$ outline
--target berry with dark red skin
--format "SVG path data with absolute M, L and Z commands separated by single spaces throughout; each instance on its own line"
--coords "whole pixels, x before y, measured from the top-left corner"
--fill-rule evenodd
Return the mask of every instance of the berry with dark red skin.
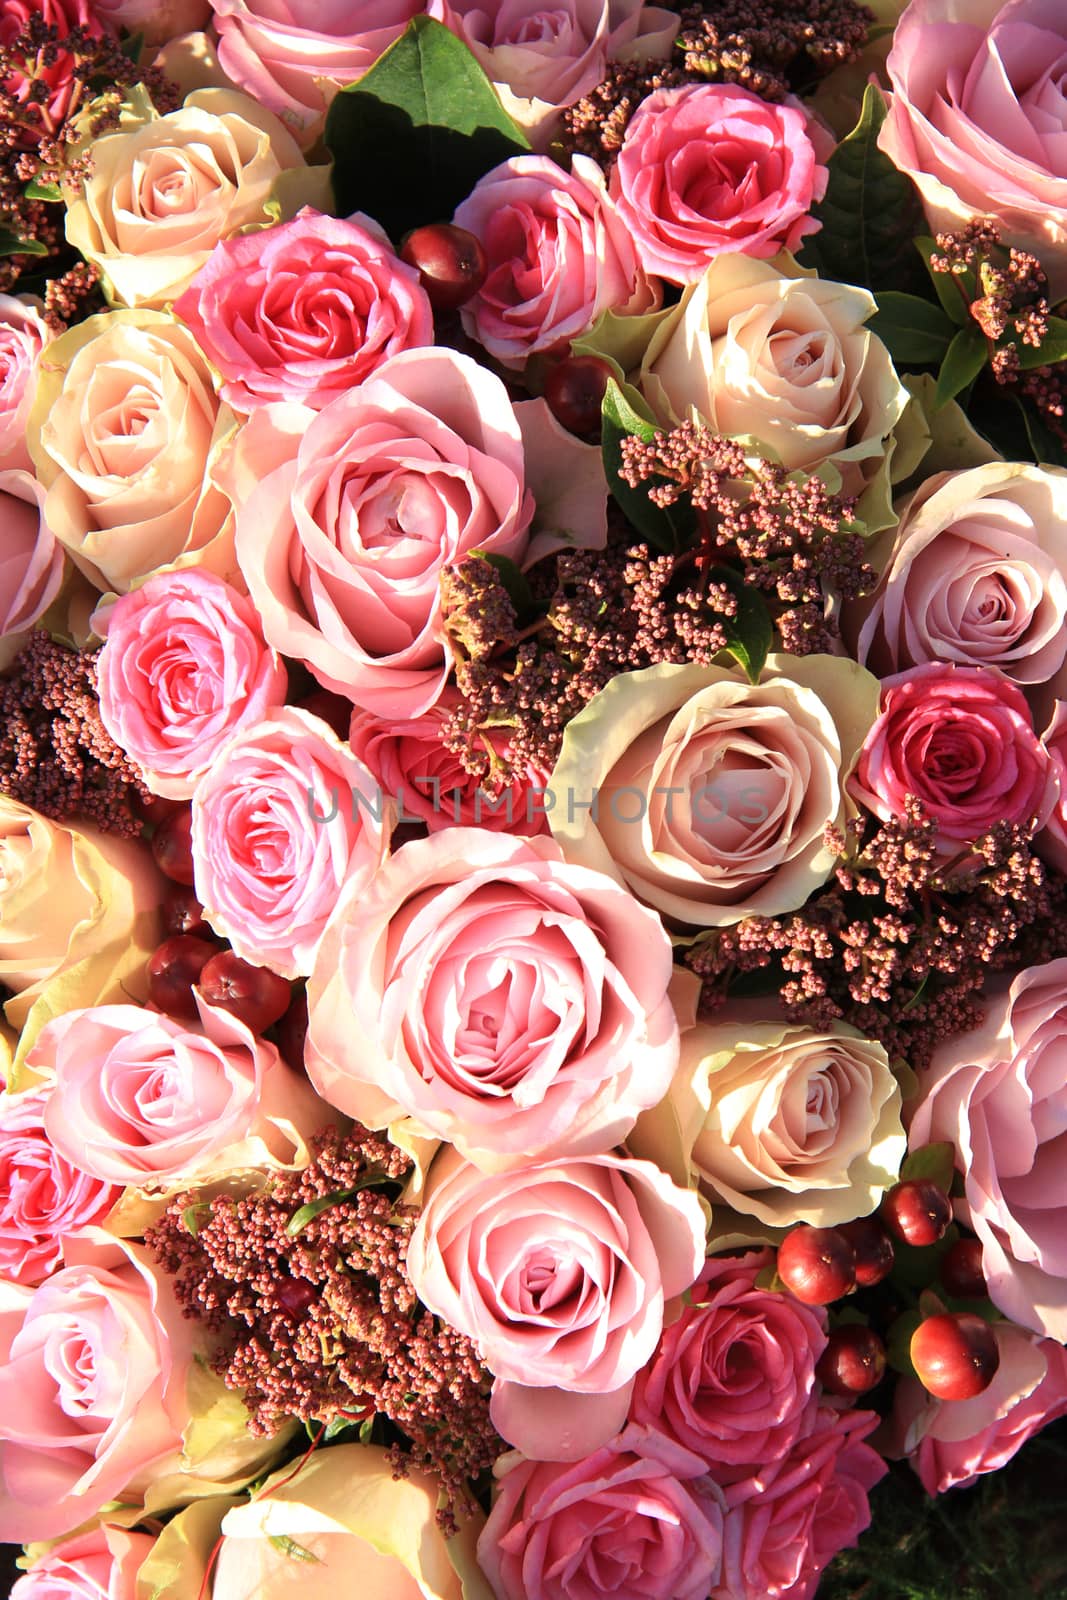
M 314 1286 L 305 1280 L 297 1279 L 283 1279 L 276 1288 L 276 1298 L 282 1313 L 294 1320 L 305 1312 L 318 1297 L 318 1292 Z
M 544 388 L 544 399 L 561 425 L 573 433 L 586 436 L 600 431 L 603 398 L 613 371 L 607 362 L 595 356 L 570 356 L 559 362 L 546 376 Z
M 884 1342 L 875 1330 L 860 1324 L 846 1324 L 830 1331 L 826 1349 L 816 1365 L 816 1375 L 826 1390 L 838 1396 L 852 1396 L 866 1393 L 880 1382 L 886 1370 L 887 1354 Z
M 194 873 L 191 834 L 191 809 L 187 806 L 165 818 L 156 829 L 151 841 L 152 853 L 162 872 L 173 881 L 188 886 L 194 883 Z
M 289 982 L 268 969 L 252 965 L 228 950 L 214 953 L 200 975 L 199 989 L 203 998 L 211 1004 L 229 1012 L 245 1024 L 253 1034 L 261 1034 L 283 1016 L 290 1003 L 291 989 Z
M 924 1319 L 912 1336 L 909 1353 L 918 1378 L 925 1388 L 937 1398 L 948 1401 L 970 1399 L 981 1393 L 989 1386 L 999 1367 L 1000 1353 L 992 1327 L 981 1318 L 970 1313 L 944 1313 Z
M 215 935 L 204 919 L 203 908 L 190 885 L 174 884 L 167 890 L 162 903 L 162 922 L 167 933 L 193 935 L 210 940 Z
M 143 798 L 134 791 L 130 800 L 134 811 L 146 821 L 154 825 L 159 824 L 185 806 L 186 802 L 153 795 Z
M 890 1273 L 894 1264 L 894 1250 L 892 1240 L 875 1217 L 868 1217 L 855 1220 L 846 1224 L 838 1225 L 838 1229 L 853 1247 L 856 1259 L 856 1282 L 859 1287 L 871 1287 L 883 1281 Z
M 148 992 L 151 1003 L 175 1018 L 197 1020 L 199 1016 L 193 989 L 198 982 L 206 965 L 217 953 L 216 945 L 189 934 L 177 934 L 167 939 L 153 952 L 147 964 Z
M 434 223 L 417 228 L 407 235 L 401 247 L 401 258 L 419 272 L 421 284 L 435 311 L 452 311 L 466 303 L 484 284 L 488 268 L 485 252 L 478 238 L 468 231 L 449 223 Z
M 983 1267 L 983 1248 L 978 1238 L 961 1238 L 953 1243 L 939 1261 L 939 1272 L 942 1285 L 951 1296 L 964 1298 L 982 1298 L 988 1293 Z
M 880 1210 L 881 1220 L 895 1237 L 914 1247 L 924 1247 L 934 1244 L 944 1236 L 952 1219 L 951 1201 L 945 1191 L 928 1179 L 913 1179 L 896 1183 L 885 1195 Z
M 852 1246 L 836 1228 L 818 1228 L 804 1224 L 793 1228 L 778 1248 L 777 1267 L 778 1276 L 798 1299 L 809 1304 L 827 1304 L 849 1293 L 855 1286 L 855 1256 Z

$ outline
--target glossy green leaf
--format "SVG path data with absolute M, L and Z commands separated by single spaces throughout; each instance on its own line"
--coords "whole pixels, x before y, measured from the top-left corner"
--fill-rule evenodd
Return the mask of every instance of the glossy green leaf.
M 910 1180 L 929 1179 L 947 1194 L 951 1188 L 954 1170 L 954 1146 L 948 1142 L 936 1142 L 917 1148 L 906 1157 L 900 1169 L 900 1180 Z
M 766 604 L 761 594 L 746 584 L 740 574 L 729 567 L 717 565 L 710 568 L 708 575 L 711 582 L 725 586 L 737 602 L 738 608 L 735 617 L 720 619 L 727 638 L 726 650 L 738 661 L 752 684 L 757 683 L 773 641 L 773 628 Z
M 913 1336 L 923 1319 L 921 1313 L 917 1309 L 907 1311 L 898 1316 L 889 1328 L 886 1343 L 888 1364 L 895 1372 L 912 1377 L 916 1376 L 910 1355 L 910 1345 Z
M 0 256 L 21 254 L 35 256 L 43 256 L 48 254 L 48 247 L 34 239 L 26 239 L 21 237 L 6 226 L 0 226 Z
M 1048 317 L 1048 332 L 1040 347 L 1027 346 L 1016 340 L 1020 368 L 1026 370 L 1067 360 L 1067 320 L 1056 317 Z
M 887 347 L 894 362 L 898 364 L 936 367 L 945 357 L 955 333 L 954 325 L 941 308 L 917 296 L 893 291 L 882 291 L 877 294 L 878 310 L 866 323 Z
M 924 235 L 914 240 L 915 246 L 923 260 L 939 302 L 951 321 L 958 327 L 968 326 L 971 321 L 969 306 L 969 296 L 963 292 L 963 286 L 955 276 L 934 272 L 930 266 L 930 259 L 938 251 L 933 238 Z M 971 286 L 973 289 L 973 274 L 971 274 Z
M 988 355 L 987 341 L 976 325 L 959 330 L 954 337 L 943 360 L 938 376 L 933 405 L 934 412 L 966 389 L 975 379 L 986 363 Z
M 657 431 L 656 426 L 640 413 L 614 380 L 610 380 L 603 400 L 601 448 L 606 479 L 612 496 L 635 529 L 649 544 L 660 550 L 680 549 L 687 543 L 693 520 L 691 507 L 679 504 L 666 508 L 655 505 L 648 496 L 648 488 L 654 486 L 651 481 L 633 488 L 620 475 L 622 460 L 622 441 L 631 435 L 650 443 Z

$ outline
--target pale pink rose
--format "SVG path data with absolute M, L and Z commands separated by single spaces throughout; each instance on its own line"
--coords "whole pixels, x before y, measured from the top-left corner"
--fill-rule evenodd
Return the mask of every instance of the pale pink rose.
M 897 24 L 887 66 L 893 90 L 889 112 L 879 136 L 879 146 L 920 189 L 931 232 L 958 228 L 976 217 L 991 217 L 1002 226 L 1007 241 L 1035 252 L 1051 272 L 1055 292 L 1062 293 L 1067 277 L 1067 14 L 1056 0 L 917 0 L 912 0 Z
M 343 889 L 361 897 L 369 888 L 387 853 L 392 813 L 372 775 L 322 719 L 293 707 L 283 707 L 261 722 L 242 730 L 222 751 L 193 793 L 192 840 L 196 891 L 208 920 L 242 958 L 291 978 L 309 974 L 325 928 Z
M 542 1164 L 496 1176 L 484 1175 L 449 1149 L 437 1156 L 428 1178 L 424 1207 L 410 1241 L 407 1264 L 416 1293 L 431 1310 L 472 1339 L 495 1378 L 492 1416 L 497 1430 L 526 1454 L 547 1459 L 577 1459 L 623 1427 L 633 1379 L 653 1353 L 663 1328 L 666 1302 L 692 1285 L 704 1261 L 705 1219 L 696 1194 L 679 1188 L 652 1163 L 605 1155 Z
M 710 1259 L 691 1291 L 681 1316 L 665 1329 L 656 1352 L 637 1375 L 630 1410 L 631 1419 L 663 1433 L 700 1457 L 720 1485 L 745 1478 L 784 1456 L 813 1427 L 821 1390 L 815 1378 L 815 1365 L 826 1346 L 826 1316 L 824 1310 L 803 1305 L 792 1296 L 756 1287 L 757 1276 L 774 1261 L 770 1250 L 756 1250 L 737 1258 Z
M 963 471 L 938 474 L 927 480 L 907 503 L 891 541 L 875 593 L 845 607 L 845 635 L 861 661 L 880 676 L 934 661 L 996 668 L 1021 686 L 1045 684 L 1064 665 L 1067 643 L 1067 477 L 1030 464 L 995 462 Z
M 230 491 L 237 503 L 237 556 L 269 641 L 283 654 L 304 661 L 320 682 L 379 716 L 418 717 L 440 697 L 452 665 L 442 626 L 440 574 L 476 548 L 521 561 L 533 505 L 526 487 L 522 433 L 503 382 L 471 359 L 442 346 L 392 356 L 371 378 L 317 413 L 295 405 L 267 407 L 254 414 L 239 435 L 229 465 Z
M 88 1174 L 60 1154 L 46 1135 L 44 1117 L 50 1090 L 35 1088 L 20 1093 L 0 1095 L 0 1277 L 29 1287 L 40 1283 L 63 1262 L 62 1237 L 82 1227 L 102 1222 L 121 1194 L 121 1189 Z
M 723 1534 L 721 1498 L 702 1476 L 702 1460 L 651 1429 L 634 1425 L 572 1466 L 519 1460 L 500 1478 L 488 1521 L 478 1541 L 478 1560 L 498 1600 L 641 1600 L 705 1600 L 721 1571 Z
M 1067 959 L 1021 971 L 1006 993 L 990 1002 L 982 1026 L 939 1045 L 920 1081 L 921 1098 L 909 1128 L 912 1148 L 936 1141 L 952 1141 L 963 1176 L 964 1200 L 958 1203 L 961 1218 L 982 1240 L 984 1273 L 992 1302 L 1016 1323 L 1067 1343 L 1067 1163 L 1063 1161 L 1062 1132 L 1067 1120 Z
M 369 885 L 348 896 L 323 941 L 310 985 L 306 1069 L 322 1096 L 366 1125 L 383 1127 L 403 1113 L 412 1116 L 488 1171 L 566 1155 L 601 1153 L 622 1141 L 640 1111 L 663 1099 L 678 1061 L 678 1029 L 667 992 L 672 973 L 671 945 L 657 918 L 605 875 L 566 865 L 554 841 L 453 827 L 403 846 Z
M 323 128 L 326 110 L 337 89 L 362 77 L 403 31 L 409 20 L 422 9 L 422 0 L 339 0 L 211 0 L 219 41 L 217 58 L 230 79 L 285 123 L 304 147 L 312 144 Z
M 121 27 L 134 35 L 142 35 L 146 49 L 158 46 L 203 26 L 211 15 L 211 0 L 91 0 L 93 12 L 116 31 Z
M 32 465 L 25 439 L 26 424 L 32 402 L 41 353 L 54 336 L 41 315 L 42 303 L 30 297 L 0 295 L 0 470 L 26 469 Z
M 1024 1443 L 1051 1422 L 1067 1413 L 1067 1350 L 1054 1339 L 1038 1338 L 1009 1322 L 992 1324 L 1001 1360 L 990 1386 L 974 1399 L 947 1403 L 936 1400 L 915 1379 L 899 1379 L 894 1394 L 893 1428 L 901 1445 L 929 1495 L 971 1486 L 979 1476 L 999 1470 L 1013 1458 Z
M 821 1407 L 813 1430 L 800 1438 L 787 1456 L 726 1490 L 727 1510 L 724 1525 L 723 1583 L 711 1591 L 711 1600 L 811 1600 L 822 1571 L 838 1551 L 853 1546 L 871 1521 L 868 1492 L 887 1473 L 886 1465 L 872 1447 L 863 1442 L 879 1422 L 878 1414 L 863 1410 L 841 1411 Z
M 0 528 L 3 532 L 0 547 L 0 638 L 30 628 L 54 600 L 61 586 L 64 572 L 64 553 L 44 519 L 45 490 L 29 471 L 17 470 L 0 471 Z
M 795 250 L 803 238 L 821 227 L 808 213 L 826 191 L 829 170 L 819 163 L 809 132 L 810 118 L 798 102 L 774 105 L 738 85 L 692 84 L 678 88 L 658 90 L 644 99 L 629 123 L 611 178 L 611 191 L 622 219 L 632 233 L 643 270 L 682 286 L 697 281 L 717 254 L 736 252 L 767 259 L 782 249 Z
M 132 1532 L 105 1521 L 88 1530 L 63 1539 L 34 1562 L 32 1568 L 15 1582 L 8 1600 L 136 1600 L 136 1584 L 138 1569 L 154 1547 L 154 1535 Z
M 60 1156 L 102 1180 L 133 1186 L 292 1163 L 294 1149 L 329 1119 L 302 1077 L 289 1068 L 276 1050 L 229 1013 L 200 1001 L 200 1027 L 137 1006 L 109 1005 L 68 1012 L 43 1027 L 26 1061 L 53 1084 L 44 1112 L 46 1132 Z
M 236 734 L 284 702 L 287 684 L 285 666 L 264 641 L 257 612 L 246 597 L 209 572 L 193 568 L 149 579 L 142 587 L 120 598 L 95 626 L 105 630 L 105 644 L 96 661 L 101 719 L 113 739 L 142 770 L 152 792 L 176 800 L 190 799 L 197 781 L 211 768 L 222 748 Z
M 918 798 L 926 815 L 937 823 L 936 850 L 948 858 L 1001 822 L 1043 828 L 1056 802 L 1059 782 L 1047 752 L 1034 731 L 1030 709 L 1020 690 L 995 670 L 934 662 L 890 676 L 883 681 L 881 711 L 864 744 L 849 788 L 852 795 L 885 822 L 904 816 L 907 796 Z
M 482 177 L 456 211 L 453 221 L 481 239 L 489 270 L 480 291 L 464 304 L 461 314 L 466 331 L 505 366 L 519 369 L 533 353 L 564 347 L 590 329 L 602 313 L 610 309 L 622 315 L 648 311 L 659 304 L 659 292 L 641 268 L 630 231 L 609 195 L 601 169 L 588 157 L 573 155 L 569 174 L 548 156 L 528 155 L 511 158 Z
M 1067 874 L 1067 701 L 1055 700 L 1049 725 L 1041 737 L 1060 785 L 1056 801 L 1036 842 L 1038 853 L 1059 872 Z
M 221 376 L 220 394 L 242 415 L 273 401 L 297 401 L 316 409 L 368 378 L 386 358 L 410 347 L 433 344 L 433 315 L 416 271 L 399 259 L 379 225 L 363 215 L 343 221 L 305 208 L 291 221 L 255 234 L 221 241 L 174 308 Z

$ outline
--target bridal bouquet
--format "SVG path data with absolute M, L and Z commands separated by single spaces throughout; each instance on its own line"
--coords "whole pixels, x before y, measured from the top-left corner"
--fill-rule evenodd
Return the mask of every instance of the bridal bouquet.
M 0 0 L 0 1286 L 0 1539 L 25 1546 L 12 1600 L 313 1600 L 806 1600 L 872 1521 L 870 1490 L 905 1460 L 932 1497 L 996 1471 L 1067 1406 L 1067 14 L 1051 0 L 552 0 Z

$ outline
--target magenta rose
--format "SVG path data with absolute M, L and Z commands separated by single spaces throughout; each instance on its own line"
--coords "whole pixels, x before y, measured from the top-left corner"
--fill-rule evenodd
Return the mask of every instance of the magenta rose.
M 722 84 L 694 84 L 656 91 L 643 101 L 629 123 L 611 181 L 611 192 L 634 241 L 643 270 L 682 286 L 698 281 L 716 255 L 735 252 L 766 259 L 784 249 L 795 250 L 801 240 L 821 226 L 808 213 L 825 192 L 829 173 L 818 161 L 810 133 L 811 120 L 799 104 L 772 104 L 740 86 Z
M 88 1174 L 60 1154 L 45 1133 L 45 1114 L 50 1090 L 35 1088 L 16 1094 L 0 1093 L 0 1277 L 28 1287 L 40 1283 L 63 1262 L 62 1237 L 80 1228 L 102 1222 L 121 1194 L 120 1188 Z
M 454 827 L 402 846 L 371 882 L 348 894 L 326 934 L 308 988 L 307 1071 L 323 1097 L 366 1125 L 381 1127 L 408 1113 L 485 1170 L 608 1150 L 631 1130 L 639 1113 L 663 1099 L 678 1062 L 678 1028 L 667 991 L 673 972 L 670 941 L 657 917 L 605 874 L 566 864 L 554 841 Z
M 222 240 L 174 307 L 222 378 L 220 393 L 242 415 L 273 401 L 298 401 L 316 410 L 369 377 L 388 357 L 411 347 L 433 344 L 433 313 L 416 271 L 399 259 L 379 225 L 365 217 L 341 220 L 305 208 L 291 221 L 258 233 Z
M 617 1437 L 571 1466 L 519 1460 L 499 1480 L 491 1513 L 477 1542 L 478 1561 L 498 1600 L 704 1600 L 720 1575 L 722 1556 L 722 1507 L 713 1485 L 702 1479 L 703 1461 L 654 1430 L 631 1424 Z
M 294 405 L 263 408 L 240 430 L 229 470 L 231 492 L 237 503 L 237 555 L 268 640 L 283 654 L 304 661 L 324 687 L 343 694 L 375 714 L 396 718 L 419 716 L 440 697 L 452 665 L 442 626 L 440 574 L 476 548 L 521 560 L 534 504 L 526 488 L 524 446 L 516 414 L 501 379 L 449 348 L 432 346 L 391 357 L 371 378 L 317 413 Z
M 989 1004 L 981 1027 L 939 1045 L 920 1081 L 921 1098 L 908 1130 L 912 1147 L 949 1140 L 955 1147 L 964 1185 L 964 1200 L 957 1203 L 961 1216 L 983 1243 L 983 1269 L 991 1300 L 1013 1322 L 1067 1343 L 1067 1165 L 1063 1158 L 1063 1131 L 1067 1123 L 1067 960 L 1061 959 L 1021 971 L 1006 992 Z
M 62 584 L 65 558 L 63 547 L 57 542 L 44 519 L 45 490 L 31 473 L 23 470 L 0 471 L 0 526 L 3 536 L 0 545 L 0 638 L 30 628 L 54 600 Z
M 461 314 L 467 332 L 506 367 L 520 368 L 531 354 L 563 347 L 589 330 L 605 310 L 632 315 L 656 307 L 660 295 L 642 271 L 630 232 L 610 198 L 600 168 L 586 156 L 573 155 L 569 174 L 546 155 L 512 157 L 482 177 L 454 214 L 454 222 L 479 237 L 486 253 L 488 272 L 480 291 L 465 304 Z
M 151 1534 L 132 1532 L 105 1521 L 84 1532 L 73 1534 L 47 1550 L 13 1586 L 8 1600 L 136 1600 L 136 1584 L 138 1569 L 154 1548 L 155 1540 Z
M 789 1295 L 758 1288 L 755 1279 L 774 1259 L 768 1250 L 708 1260 L 680 1317 L 666 1328 L 653 1358 L 636 1376 L 630 1418 L 662 1432 L 702 1458 L 717 1481 L 724 1484 L 751 1476 L 769 1463 L 781 1459 L 814 1424 L 820 1390 L 815 1378 L 815 1365 L 826 1346 L 826 1318 L 822 1308 L 807 1307 Z
M 96 628 L 106 630 L 105 644 L 96 661 L 101 719 L 113 739 L 141 769 L 152 792 L 176 800 L 190 799 L 197 781 L 212 767 L 221 749 L 242 728 L 261 719 L 286 698 L 287 673 L 277 654 L 265 645 L 256 608 L 226 582 L 203 569 L 191 568 L 148 579 L 141 587 L 119 598 Z
M 29 297 L 0 295 L 0 471 L 31 468 L 32 464 L 25 438 L 26 425 L 32 403 L 41 352 L 54 336 L 41 315 L 42 303 Z
M 322 934 L 344 888 L 360 897 L 370 886 L 387 853 L 391 814 L 371 773 L 321 719 L 293 707 L 283 707 L 262 722 L 242 731 L 227 745 L 193 793 L 192 840 L 196 890 L 209 922 L 243 958 L 292 979 L 312 971 Z
M 848 786 L 853 795 L 885 822 L 904 816 L 907 797 L 915 796 L 938 827 L 936 845 L 942 856 L 952 856 L 1002 822 L 1043 827 L 1055 804 L 1059 784 L 1048 754 L 1034 732 L 1030 710 L 1020 690 L 995 671 L 934 662 L 891 676 L 882 682 L 881 713 L 868 734 Z
M 78 26 L 97 38 L 105 32 L 95 14 L 91 0 L 0 0 L 0 47 L 8 49 L 34 18 L 57 30 L 59 42 L 53 58 L 46 63 L 37 61 L 37 51 L 27 52 L 26 70 L 15 68 L 4 80 L 5 92 L 22 107 L 22 130 L 13 129 L 16 146 L 31 147 L 36 145 L 42 136 L 49 137 L 55 134 L 71 109 L 74 92 L 80 81 L 74 77 L 75 59 L 71 52 L 62 48 L 62 39 Z M 29 107 L 36 104 L 37 114 L 30 114 Z

